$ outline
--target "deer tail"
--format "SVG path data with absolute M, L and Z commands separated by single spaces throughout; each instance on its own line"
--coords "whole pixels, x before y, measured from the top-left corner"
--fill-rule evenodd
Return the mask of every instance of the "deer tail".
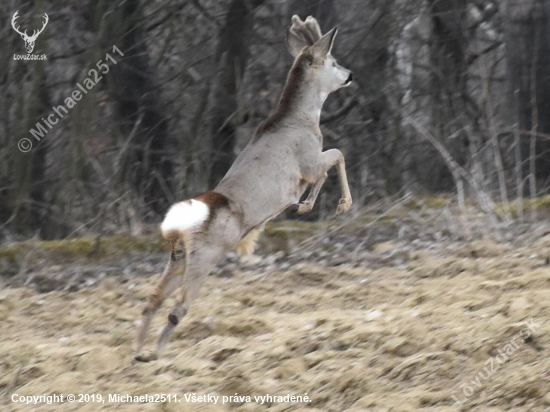
M 172 240 L 180 237 L 183 233 L 191 231 L 202 225 L 208 218 L 210 214 L 210 209 L 208 205 L 200 200 L 191 199 L 173 204 L 168 211 L 160 227 L 163 237 L 168 240 Z

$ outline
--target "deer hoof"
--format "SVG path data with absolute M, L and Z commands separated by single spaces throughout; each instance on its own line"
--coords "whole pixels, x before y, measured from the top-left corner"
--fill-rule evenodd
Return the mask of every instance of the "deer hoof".
M 310 212 L 312 209 L 312 205 L 308 203 L 304 202 L 298 204 L 298 208 L 296 212 L 296 213 L 300 215 L 303 214 Z
M 139 354 L 134 357 L 134 360 L 140 362 L 148 362 L 152 361 L 157 360 L 158 357 L 157 357 L 156 353 L 152 352 L 148 352 L 150 353 Z
M 299 209 L 300 205 L 301 204 L 294 204 L 288 207 L 288 211 L 292 213 L 297 213 Z
M 337 208 L 336 215 L 339 215 L 344 213 L 348 211 L 352 204 L 352 199 L 350 198 L 342 198 L 339 200 L 339 204 Z
M 288 209 L 291 213 L 300 214 L 298 215 L 304 214 L 311 211 L 312 207 L 309 203 L 301 202 L 300 203 L 294 204 L 288 207 Z

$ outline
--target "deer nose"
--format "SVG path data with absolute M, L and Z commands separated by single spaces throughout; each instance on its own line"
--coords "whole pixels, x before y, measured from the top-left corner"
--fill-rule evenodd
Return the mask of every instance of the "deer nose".
M 346 81 L 346 83 L 350 83 L 353 79 L 353 74 L 354 73 L 350 72 L 349 76 Z

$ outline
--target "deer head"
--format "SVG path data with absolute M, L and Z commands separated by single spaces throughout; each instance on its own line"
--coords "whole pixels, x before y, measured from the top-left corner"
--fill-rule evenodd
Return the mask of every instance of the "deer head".
M 307 78 L 315 83 L 321 94 L 325 95 L 342 87 L 347 87 L 353 79 L 351 71 L 340 66 L 331 54 L 333 43 L 337 32 L 337 28 L 333 28 L 323 36 L 316 19 L 310 16 L 303 21 L 295 14 L 292 18 L 292 25 L 287 33 L 287 47 L 291 54 L 295 59 L 307 57 L 308 64 L 306 70 L 308 73 Z
M 43 31 L 49 20 L 48 14 L 44 13 L 44 20 L 42 28 L 39 30 L 33 30 L 33 34 L 29 37 L 26 33 L 27 29 L 22 33 L 17 26 L 16 28 L 16 21 L 18 17 L 18 11 L 16 11 L 12 19 L 12 26 L 15 31 L 20 34 L 22 38 L 25 42 L 25 46 L 28 54 L 32 53 L 34 48 L 35 42 L 39 34 Z

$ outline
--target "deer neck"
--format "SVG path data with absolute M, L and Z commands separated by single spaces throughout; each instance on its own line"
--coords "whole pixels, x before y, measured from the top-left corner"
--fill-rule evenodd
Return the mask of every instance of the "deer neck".
M 262 135 L 268 130 L 279 125 L 284 124 L 288 126 L 313 129 L 316 134 L 320 134 L 319 125 L 321 109 L 328 93 L 323 93 L 319 84 L 313 79 L 307 79 L 305 70 L 303 66 L 306 57 L 302 55 L 295 62 L 289 74 L 278 105 L 276 111 L 259 126 L 255 134 L 257 138 Z
M 311 124 L 318 127 L 322 108 L 328 94 L 322 92 L 314 85 L 310 83 L 304 83 L 297 88 L 292 100 L 288 104 L 289 106 L 287 112 L 287 120 L 296 120 L 307 124 Z

